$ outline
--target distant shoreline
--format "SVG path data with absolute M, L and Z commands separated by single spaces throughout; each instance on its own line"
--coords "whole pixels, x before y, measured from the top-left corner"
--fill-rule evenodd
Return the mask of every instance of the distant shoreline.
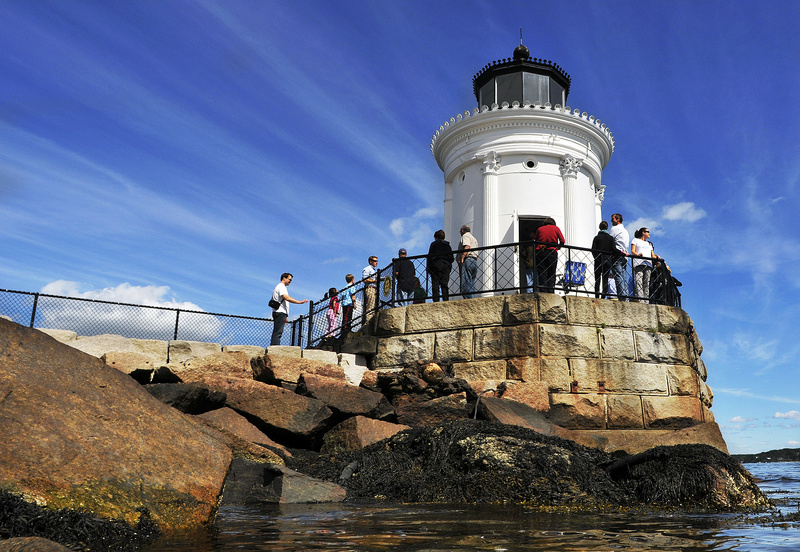
M 733 454 L 730 456 L 743 463 L 765 463 L 788 462 L 795 462 L 800 461 L 800 448 L 795 448 L 791 449 L 787 448 L 752 454 Z

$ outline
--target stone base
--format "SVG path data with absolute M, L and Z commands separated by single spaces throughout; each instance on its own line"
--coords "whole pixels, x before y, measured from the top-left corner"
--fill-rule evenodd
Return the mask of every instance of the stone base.
M 572 430 L 570 438 L 585 446 L 595 448 L 611 453 L 621 451 L 630 454 L 636 454 L 657 446 L 663 445 L 668 446 L 683 444 L 706 444 L 714 447 L 728 455 L 728 449 L 717 423 L 711 422 L 676 430 Z

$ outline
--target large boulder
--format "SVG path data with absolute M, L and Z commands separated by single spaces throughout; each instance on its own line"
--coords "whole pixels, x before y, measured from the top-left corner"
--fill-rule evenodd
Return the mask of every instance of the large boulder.
M 246 441 L 272 449 L 280 452 L 283 457 L 290 457 L 291 453 L 286 448 L 272 440 L 244 417 L 230 408 L 225 407 L 203 413 L 198 415 L 205 423 L 227 434 L 232 435 Z
M 344 450 L 357 450 L 392 436 L 399 432 L 411 428 L 409 426 L 387 422 L 361 416 L 355 416 L 342 422 L 324 434 L 321 452 L 336 452 Z
M 268 354 L 263 357 L 256 358 L 251 361 L 254 379 L 271 384 L 278 384 L 282 382 L 297 383 L 302 373 L 315 373 L 345 379 L 345 370 L 338 365 L 311 358 L 303 358 L 286 355 Z M 275 348 L 271 346 L 270 351 Z
M 250 359 L 247 353 L 243 351 L 233 351 L 229 352 L 216 352 L 209 355 L 190 358 L 181 363 L 172 363 L 170 370 L 184 382 L 199 382 L 209 375 L 221 375 L 249 379 L 253 379 L 253 373 L 250 363 Z
M 335 412 L 341 415 L 348 416 L 360 415 L 381 420 L 390 420 L 396 417 L 394 409 L 384 395 L 364 388 L 351 385 L 344 380 L 313 374 L 301 374 L 296 393 L 314 398 L 322 401 Z
M 231 471 L 226 481 L 221 504 L 225 506 L 267 503 L 278 503 L 282 504 L 303 503 L 340 502 L 345 499 L 346 490 L 335 483 L 313 478 L 280 465 L 259 463 L 237 458 L 232 462 Z
M 226 399 L 225 394 L 217 391 L 212 391 L 204 385 L 195 383 L 167 383 L 163 384 L 150 384 L 143 388 L 162 402 L 187 414 L 199 414 L 223 407 Z
M 147 509 L 155 522 L 163 528 L 189 527 L 207 523 L 213 515 L 232 455 L 229 449 L 189 417 L 152 397 L 134 380 L 96 358 L 59 342 L 43 333 L 0 319 L 0 426 L 4 437 L 0 441 L 0 488 L 49 507 L 86 510 L 108 519 L 122 519 L 131 524 L 140 519 L 142 509 Z
M 397 406 L 398 423 L 414 427 L 425 426 L 433 426 L 445 422 L 469 418 L 469 410 L 466 393 L 459 393 L 430 400 L 409 401 Z
M 220 376 L 208 376 L 203 382 L 211 388 L 226 393 L 226 405 L 243 414 L 270 437 L 285 444 L 297 446 L 317 447 L 321 442 L 322 434 L 330 425 L 333 414 L 323 401 L 299 395 L 285 389 L 253 380 Z

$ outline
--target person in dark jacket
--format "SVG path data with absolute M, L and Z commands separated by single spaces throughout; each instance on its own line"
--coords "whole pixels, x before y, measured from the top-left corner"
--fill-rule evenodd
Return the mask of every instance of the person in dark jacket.
M 413 297 L 414 288 L 413 281 L 416 275 L 413 262 L 407 258 L 407 252 L 405 248 L 401 248 L 398 253 L 399 258 L 395 259 L 393 270 L 395 279 L 396 291 L 396 300 L 399 305 L 410 301 Z
M 601 221 L 598 234 L 593 240 L 591 248 L 594 256 L 595 292 L 595 298 L 607 298 L 608 283 L 614 258 L 619 254 L 616 248 L 614 239 L 608 232 L 608 223 L 605 221 Z
M 435 240 L 430 244 L 427 260 L 427 269 L 430 276 L 433 290 L 433 301 L 438 303 L 441 292 L 442 301 L 449 301 L 449 283 L 451 267 L 454 260 L 454 255 L 449 242 L 445 240 L 445 232 L 441 229 L 434 233 Z

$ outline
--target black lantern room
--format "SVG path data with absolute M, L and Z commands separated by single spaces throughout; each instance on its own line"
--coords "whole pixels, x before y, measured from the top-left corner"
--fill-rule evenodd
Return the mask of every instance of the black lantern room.
M 473 90 L 479 106 L 496 104 L 501 106 L 505 101 L 511 106 L 515 100 L 521 105 L 536 104 L 566 105 L 571 79 L 559 66 L 549 61 L 530 57 L 529 49 L 521 44 L 513 52 L 513 58 L 496 61 L 482 69 L 473 79 Z

